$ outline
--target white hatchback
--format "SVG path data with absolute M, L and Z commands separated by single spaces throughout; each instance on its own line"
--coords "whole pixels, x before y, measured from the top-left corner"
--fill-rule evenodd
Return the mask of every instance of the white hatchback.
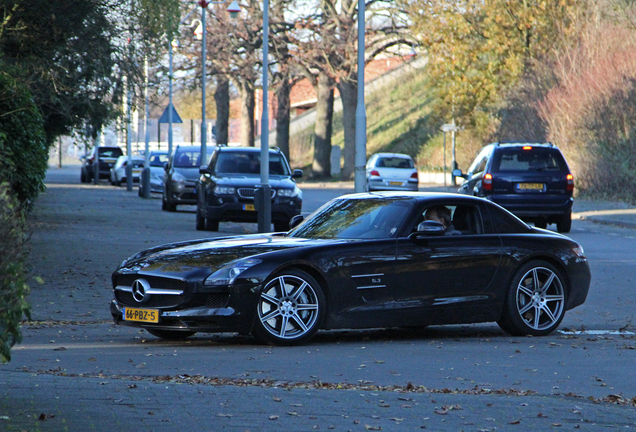
M 128 155 L 124 155 L 119 157 L 110 172 L 110 183 L 113 185 L 120 186 L 122 182 L 126 182 L 126 168 L 128 161 Z M 132 178 L 133 182 L 139 182 L 145 159 L 143 156 L 137 155 L 132 155 L 132 168 L 133 166 Z
M 376 153 L 369 158 L 366 167 L 366 177 L 367 181 L 366 188 L 367 191 L 395 190 L 402 191 L 418 191 L 418 172 L 411 157 L 405 154 L 391 153 Z

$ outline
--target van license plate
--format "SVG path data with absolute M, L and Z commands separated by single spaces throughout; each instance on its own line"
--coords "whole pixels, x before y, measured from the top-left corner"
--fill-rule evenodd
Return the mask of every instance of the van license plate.
M 129 321 L 134 321 L 155 323 L 159 323 L 159 312 L 158 310 L 130 308 L 126 307 L 123 311 L 123 319 Z
M 520 183 L 519 185 L 519 189 L 524 190 L 543 190 L 544 185 L 541 183 Z

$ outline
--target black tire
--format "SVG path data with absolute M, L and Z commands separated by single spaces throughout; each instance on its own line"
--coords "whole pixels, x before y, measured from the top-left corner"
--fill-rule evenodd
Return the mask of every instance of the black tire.
M 198 208 L 197 207 L 196 216 L 195 228 L 197 231 L 201 231 L 205 229 L 205 227 L 206 219 L 202 217 Z
M 560 233 L 569 233 L 571 229 L 572 222 L 572 218 L 571 209 L 569 212 L 562 216 L 562 218 L 558 221 L 556 225 L 557 227 L 557 231 Z
M 141 183 L 138 188 L 138 195 L 139 197 L 143 197 L 143 189 Z
M 147 331 L 154 336 L 167 340 L 182 340 L 187 338 L 195 334 L 195 332 L 189 331 L 170 330 L 152 329 L 146 328 Z
M 507 333 L 514 336 L 543 336 L 549 334 L 557 328 L 564 317 L 567 298 L 567 290 L 564 279 L 558 269 L 550 263 L 538 260 L 525 263 L 515 274 L 510 284 L 503 312 L 498 324 Z
M 81 170 L 80 178 L 80 182 L 82 183 L 86 183 L 89 181 L 86 178 L 86 173 L 84 169 Z
M 171 202 L 167 196 L 165 192 L 164 192 L 162 200 L 162 210 L 164 210 L 170 212 L 175 212 L 176 210 L 177 205 Z
M 289 222 L 285 222 L 275 221 L 273 222 L 274 226 L 274 231 L 279 232 L 285 232 L 289 231 L 290 227 L 289 226 Z
M 206 218 L 205 220 L 204 227 L 206 231 L 214 231 L 214 232 L 218 231 L 219 227 L 219 220 L 217 219 Z
M 265 343 L 285 346 L 298 345 L 306 342 L 314 336 L 320 327 L 325 313 L 326 305 L 325 297 L 321 287 L 312 276 L 305 272 L 297 269 L 287 269 L 268 280 L 260 295 L 257 306 L 256 317 L 253 333 L 256 338 Z
M 118 187 L 120 187 L 122 183 L 123 178 L 122 180 L 116 179 L 115 181 L 115 185 Z
M 547 221 L 545 219 L 541 219 L 534 222 L 534 226 L 538 228 L 546 229 L 548 224 L 547 225 Z

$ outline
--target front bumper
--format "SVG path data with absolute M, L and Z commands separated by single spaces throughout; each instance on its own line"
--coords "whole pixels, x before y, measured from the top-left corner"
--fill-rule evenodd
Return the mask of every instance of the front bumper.
M 179 183 L 174 182 L 169 188 L 170 197 L 173 202 L 180 204 L 195 205 L 197 201 L 196 188 L 193 182 Z
M 257 212 L 252 210 L 247 210 L 253 202 L 246 203 L 238 202 L 234 199 L 228 202 L 222 198 L 215 198 L 215 203 L 206 205 L 206 213 L 204 217 L 221 221 L 242 222 L 257 222 Z M 301 213 L 302 201 L 296 197 L 290 198 L 277 197 L 271 206 L 272 214 L 272 221 L 281 222 L 289 222 L 291 218 Z
M 147 329 L 185 331 L 214 333 L 219 332 L 231 332 L 248 333 L 252 330 L 256 311 L 257 297 L 254 293 L 258 292 L 259 285 L 231 287 L 228 293 L 198 293 L 187 296 L 188 300 L 176 306 L 164 307 L 153 304 L 146 305 L 137 303 L 126 295 L 116 291 L 115 297 L 110 304 L 110 312 L 115 324 Z M 159 319 L 157 323 L 124 320 L 124 311 L 126 307 L 131 308 L 157 311 Z M 159 302 L 165 301 L 158 298 Z

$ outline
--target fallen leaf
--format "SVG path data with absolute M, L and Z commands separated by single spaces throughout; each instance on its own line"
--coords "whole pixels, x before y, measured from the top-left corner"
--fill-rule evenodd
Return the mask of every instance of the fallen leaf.
M 280 417 L 277 415 L 271 415 L 270 417 L 269 415 L 269 420 L 276 420 Z
M 377 431 L 381 430 L 383 429 L 379 426 L 364 425 L 366 430 Z
M 280 402 L 283 400 L 279 397 L 273 397 L 272 399 L 276 402 Z

